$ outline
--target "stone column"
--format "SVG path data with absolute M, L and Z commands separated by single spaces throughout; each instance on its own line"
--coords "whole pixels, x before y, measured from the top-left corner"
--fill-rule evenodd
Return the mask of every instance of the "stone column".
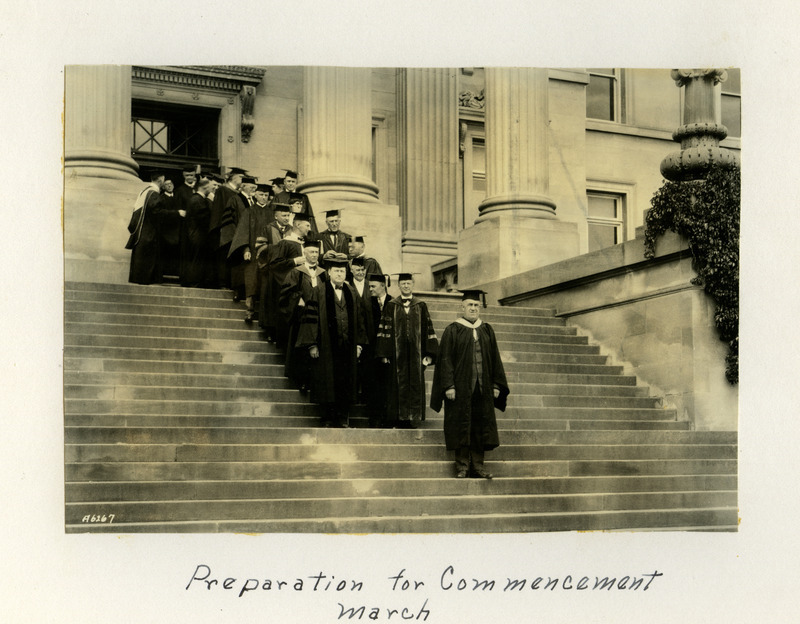
M 68 179 L 75 175 L 126 180 L 136 179 L 138 166 L 131 157 L 131 66 L 95 65 L 91 66 L 67 66 L 65 73 L 65 172 Z
M 458 251 L 459 286 L 466 287 L 484 285 L 493 281 L 577 255 L 579 251 L 577 224 L 557 220 L 556 204 L 549 196 L 549 152 L 548 73 L 546 69 L 522 68 L 486 68 L 485 109 L 487 198 L 480 204 L 480 214 L 473 226 L 465 228 L 459 236 Z
M 131 157 L 131 66 L 104 65 L 100 66 L 68 66 L 65 72 L 65 177 L 64 210 L 65 277 L 67 281 L 127 282 L 130 252 L 124 249 L 128 236 L 127 227 L 136 196 L 145 185 L 136 174 L 138 166 Z
M 548 77 L 546 69 L 521 68 L 486 68 L 486 113 L 485 122 L 487 161 L 486 166 L 487 196 L 480 206 L 480 215 L 476 222 L 484 221 L 493 213 L 500 211 L 518 211 L 522 217 L 554 218 L 556 205 L 548 196 L 549 184 L 548 123 Z
M 458 145 L 459 141 L 457 73 L 453 68 L 410 68 L 401 71 L 399 80 L 400 170 L 399 190 L 404 222 L 403 247 L 404 271 L 419 272 L 417 288 L 430 288 L 430 266 L 453 257 L 455 253 L 459 223 Z
M 371 179 L 371 127 L 371 70 L 367 68 L 311 67 L 304 69 L 304 164 L 305 170 L 299 190 L 308 194 L 313 204 L 316 199 L 367 202 L 377 202 L 378 188 Z
M 354 236 L 361 235 L 365 237 L 367 255 L 377 258 L 385 272 L 401 271 L 400 248 L 400 222 L 397 205 L 382 204 L 378 198 L 379 189 L 371 178 L 372 140 L 372 70 L 367 68 L 310 67 L 304 69 L 304 80 L 302 156 L 298 189 L 309 196 L 320 230 L 325 229 L 324 211 L 342 210 L 342 230 Z
M 671 74 L 678 87 L 685 87 L 684 100 L 684 124 L 673 133 L 673 140 L 681 144 L 681 150 L 670 154 L 662 161 L 660 168 L 665 178 L 674 181 L 682 181 L 704 178 L 713 166 L 734 167 L 739 165 L 738 156 L 732 151 L 719 147 L 719 142 L 727 136 L 727 128 L 719 122 L 720 116 L 720 97 L 717 85 L 727 80 L 727 72 L 723 69 L 674 69 Z

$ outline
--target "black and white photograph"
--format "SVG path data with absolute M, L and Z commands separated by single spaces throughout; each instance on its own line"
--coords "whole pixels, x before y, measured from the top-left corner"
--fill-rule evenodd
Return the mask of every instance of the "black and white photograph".
M 6 52 L 3 174 L 11 201 L 1 253 L 8 281 L 0 300 L 4 322 L 6 421 L 3 491 L 6 617 L 13 622 L 282 622 L 425 621 L 563 622 L 794 621 L 788 599 L 796 570 L 796 389 L 797 231 L 790 170 L 797 157 L 796 91 L 785 69 L 793 58 L 795 10 L 781 4 L 675 2 L 666 6 L 456 1 L 255 3 L 245 0 L 230 8 L 201 3 L 9 7 L 0 46 Z
M 738 319 L 741 116 L 741 69 L 539 68 L 478 67 L 452 68 L 75 65 L 65 67 L 64 317 L 65 531 L 78 532 L 478 533 L 592 530 L 737 530 Z

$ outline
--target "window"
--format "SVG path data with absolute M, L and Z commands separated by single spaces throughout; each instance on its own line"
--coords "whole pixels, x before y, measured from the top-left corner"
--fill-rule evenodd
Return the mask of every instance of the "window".
M 609 68 L 591 68 L 587 70 L 589 74 L 589 82 L 586 88 L 586 114 L 588 118 L 619 122 L 624 122 L 624 110 L 622 70 Z
M 740 69 L 727 69 L 728 77 L 726 81 L 721 84 L 721 123 L 727 127 L 728 131 L 728 136 L 735 137 L 741 137 L 741 96 Z
M 131 154 L 142 168 L 161 168 L 166 169 L 179 168 L 187 164 L 197 164 L 211 168 L 218 167 L 218 136 L 219 110 L 215 109 L 140 100 L 132 100 L 131 138 Z
M 486 156 L 485 133 L 482 123 L 470 122 L 463 122 L 462 127 L 463 148 L 461 177 L 462 187 L 463 219 L 462 227 L 468 227 L 472 225 L 479 215 L 479 206 L 486 197 Z
M 624 220 L 625 208 L 623 195 L 607 193 L 587 192 L 589 247 L 589 252 L 601 249 L 624 242 Z

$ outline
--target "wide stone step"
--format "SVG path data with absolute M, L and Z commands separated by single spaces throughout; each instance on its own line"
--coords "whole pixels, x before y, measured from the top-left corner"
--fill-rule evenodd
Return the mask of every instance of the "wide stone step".
M 278 353 L 276 347 L 262 339 L 257 331 L 253 331 L 249 340 L 212 339 L 187 339 L 167 337 L 130 336 L 109 334 L 90 335 L 80 334 L 65 334 L 64 339 L 65 347 L 80 346 L 108 347 L 113 348 L 165 349 L 177 350 L 231 352 Z
M 133 480 L 142 481 L 165 480 L 251 479 L 328 478 L 402 478 L 411 479 L 453 476 L 453 461 L 444 460 L 352 461 L 260 462 L 256 461 L 194 462 L 185 461 L 105 462 L 66 463 L 66 481 L 118 481 Z M 487 466 L 497 477 L 588 476 L 725 474 L 736 474 L 736 461 L 715 459 L 634 459 L 630 460 L 543 460 L 487 461 Z
M 65 461 L 72 463 L 86 462 L 187 461 L 248 461 L 267 462 L 346 461 L 373 461 L 384 460 L 407 461 L 441 460 L 446 454 L 441 444 L 316 444 L 275 444 L 268 441 L 262 430 L 144 429 L 125 432 L 118 430 L 68 432 L 68 442 L 65 449 Z M 539 460 L 579 460 L 680 459 L 736 459 L 736 447 L 732 445 L 580 445 L 576 444 L 554 445 L 538 445 L 504 444 L 492 453 L 492 461 Z
M 719 526 L 735 531 L 738 521 L 738 509 L 734 507 L 700 509 L 666 509 L 630 510 L 572 513 L 475 514 L 467 516 L 403 516 L 372 518 L 345 517 L 295 520 L 197 521 L 147 523 L 90 523 L 70 524 L 66 526 L 66 533 L 133 533 L 137 532 L 196 533 L 319 533 L 338 534 L 429 533 L 502 533 L 606 530 L 662 528 L 695 526 L 700 527 Z
M 273 376 L 283 376 L 284 368 L 280 357 L 276 356 L 272 364 L 245 364 L 172 360 L 156 360 L 92 357 L 78 357 L 64 356 L 64 371 L 135 373 L 168 373 L 194 375 L 240 375 L 268 377 Z M 561 365 L 554 372 L 554 367 L 540 364 L 517 365 L 513 364 L 506 368 L 506 377 L 510 384 L 524 383 L 534 380 L 540 383 L 592 385 L 636 386 L 637 381 L 634 376 L 623 376 L 619 374 L 594 374 L 582 373 L 583 367 L 570 365 Z M 433 369 L 426 373 L 430 380 L 433 376 Z M 590 367 L 589 370 L 598 370 Z M 571 370 L 575 373 L 565 372 Z
M 92 441 L 91 433 L 83 433 L 82 429 L 117 430 L 124 432 L 145 428 L 205 429 L 262 430 L 268 443 L 313 445 L 320 444 L 381 444 L 385 445 L 410 444 L 445 444 L 442 429 L 343 429 L 314 427 L 290 429 L 272 426 L 271 418 L 258 416 L 232 416 L 216 417 L 190 416 L 180 417 L 158 416 L 129 416 L 105 415 L 101 416 L 67 416 L 65 433 L 67 442 Z M 732 431 L 562 431 L 506 430 L 501 441 L 502 445 L 560 445 L 567 444 L 590 445 L 651 445 L 658 444 L 681 445 L 737 445 L 737 433 Z
M 169 360 L 118 359 L 111 358 L 64 357 L 64 370 L 68 372 L 84 373 L 95 372 L 135 374 L 136 373 L 146 373 L 155 374 L 159 373 L 208 376 L 209 375 L 225 376 L 280 377 L 284 376 L 284 366 L 280 357 L 276 356 L 273 363 L 247 364 Z M 613 384 L 619 379 L 630 379 L 624 377 L 580 375 L 556 375 L 553 379 L 577 379 L 586 378 L 588 384 L 593 378 L 608 379 L 606 383 Z
M 173 400 L 167 399 L 129 400 L 65 398 L 65 415 L 112 414 L 146 414 L 161 415 L 165 417 L 186 415 L 195 416 L 310 416 L 319 414 L 319 406 L 307 402 L 289 401 L 279 403 L 240 400 L 230 401 Z M 640 420 L 676 420 L 676 411 L 669 409 L 612 408 L 584 408 L 551 406 L 545 407 L 518 407 L 495 413 L 498 423 L 522 426 L 529 419 L 546 420 L 550 419 L 570 421 L 581 420 L 617 420 L 621 421 Z M 424 425 L 441 422 L 443 416 L 428 408 Z M 363 411 L 362 407 L 356 405 L 351 412 L 351 417 Z
M 303 480 L 241 481 L 204 481 L 102 482 L 98 483 L 70 482 L 66 484 L 65 494 L 67 502 L 88 502 L 241 499 L 391 496 L 467 496 L 484 494 L 487 486 L 484 481 L 475 479 L 459 480 L 448 477 L 442 478 L 406 480 L 402 479 Z M 738 480 L 734 475 L 638 476 L 590 477 L 499 478 L 491 482 L 492 494 L 572 494 L 576 493 L 697 491 L 736 490 Z
M 102 300 L 108 300 L 119 294 L 134 294 L 138 297 L 161 296 L 195 297 L 205 299 L 217 299 L 231 301 L 231 291 L 227 289 L 212 289 L 190 288 L 173 285 L 145 285 L 125 283 L 103 283 L 66 281 L 64 287 L 66 292 L 75 291 L 85 293 L 103 293 Z
M 247 324 L 243 321 L 245 313 L 243 309 L 237 319 L 205 319 L 188 323 L 185 317 L 146 316 L 142 315 L 135 317 L 123 315 L 71 312 L 65 315 L 66 321 L 65 332 L 77 334 L 107 334 L 123 336 L 159 336 L 175 338 L 211 338 L 235 340 L 252 340 L 254 335 L 260 339 L 263 337 L 257 323 Z M 565 332 L 533 331 L 529 327 L 527 331 L 510 330 L 505 332 L 495 332 L 499 343 L 508 342 L 572 344 L 588 344 L 588 337 Z M 441 336 L 441 329 L 437 334 Z
M 417 516 L 533 513 L 580 512 L 651 509 L 655 507 L 663 509 L 677 508 L 681 509 L 736 506 L 736 491 L 712 492 L 676 492 L 605 494 L 538 495 L 499 495 L 490 493 L 490 487 L 486 487 L 486 492 L 479 496 L 375 497 L 253 500 L 128 502 L 104 503 L 67 503 L 66 508 L 66 523 L 77 524 L 88 514 L 113 514 L 117 522 L 139 522 L 215 520 L 251 520 L 343 517 L 349 516 L 366 517 Z
M 289 432 L 307 427 L 320 427 L 321 422 L 318 410 L 312 404 L 295 408 L 294 414 L 303 414 L 302 408 L 308 408 L 306 415 L 274 415 L 270 416 L 246 415 L 200 416 L 196 415 L 154 414 L 70 414 L 65 415 L 68 426 L 172 426 L 176 427 L 191 426 L 207 427 L 250 426 L 287 427 Z M 688 421 L 664 420 L 640 420 L 633 418 L 622 420 L 575 420 L 566 415 L 560 418 L 541 419 L 529 418 L 524 420 L 508 419 L 498 421 L 498 429 L 503 432 L 503 441 L 507 435 L 574 431 L 590 432 L 594 434 L 612 431 L 618 434 L 628 432 L 683 432 L 691 430 Z M 357 407 L 351 412 L 350 426 L 354 431 L 367 430 L 368 420 L 361 408 Z M 429 417 L 418 431 L 440 431 L 443 425 L 443 418 L 429 411 Z M 390 429 L 382 429 L 378 431 L 393 431 Z
M 129 304 L 138 304 L 144 302 L 157 305 L 168 306 L 181 306 L 229 309 L 237 305 L 232 300 L 232 291 L 226 290 L 182 289 L 171 289 L 163 294 L 152 292 L 115 292 L 111 291 L 67 289 L 64 294 L 65 309 L 74 309 L 85 302 L 112 304 L 120 303 Z
M 69 386 L 83 385 L 88 386 L 105 386 L 110 389 L 126 386 L 172 387 L 184 389 L 191 388 L 201 388 L 205 390 L 255 389 L 259 390 L 288 389 L 296 390 L 295 386 L 284 376 L 282 367 L 274 366 L 271 376 L 234 374 L 220 375 L 188 374 L 161 372 L 69 371 L 64 372 L 64 383 Z
M 95 301 L 75 301 L 65 302 L 65 313 L 95 314 L 97 318 L 103 318 L 103 322 L 123 323 L 126 317 L 131 324 L 137 324 L 141 318 L 154 317 L 180 318 L 187 322 L 200 325 L 206 320 L 217 319 L 241 320 L 244 309 L 243 305 L 231 303 L 229 307 L 196 307 L 189 305 L 161 305 L 157 303 L 151 303 L 146 299 L 141 299 L 134 303 Z
M 193 362 L 229 365 L 283 365 L 284 357 L 276 348 L 262 352 L 220 351 L 211 351 L 165 348 L 150 348 L 80 345 L 67 345 L 64 349 L 65 360 L 84 359 L 82 360 L 98 359 L 126 360 L 132 362 L 142 361 L 147 362 L 157 361 L 170 362 Z
M 110 334 L 122 336 L 161 336 L 177 338 L 219 338 L 235 340 L 263 339 L 257 323 L 246 324 L 243 320 L 245 314 L 243 310 L 240 318 L 227 320 L 212 319 L 198 323 L 187 324 L 184 319 L 164 317 L 137 317 L 134 322 L 116 322 L 106 319 L 93 320 L 94 313 L 70 313 L 66 315 L 65 333 L 84 334 L 90 333 Z
M 94 386 L 106 391 L 116 391 L 123 386 L 156 388 L 165 387 L 180 389 L 193 388 L 202 388 L 204 393 L 192 398 L 215 400 L 211 393 L 215 389 L 225 393 L 234 388 L 257 390 L 284 389 L 295 389 L 280 366 L 273 366 L 271 370 L 271 376 L 265 375 L 224 374 L 220 375 L 172 373 L 164 371 L 153 372 L 66 370 L 64 374 L 64 383 L 69 387 Z M 512 393 L 508 404 L 535 405 L 532 395 L 555 395 L 562 396 L 647 398 L 648 387 L 614 384 L 609 385 L 568 383 L 528 383 L 509 380 Z M 426 382 L 426 395 L 430 396 L 432 382 Z M 515 396 L 519 402 L 511 401 Z M 176 394 L 170 398 L 179 398 Z M 73 397 L 80 397 L 80 392 Z

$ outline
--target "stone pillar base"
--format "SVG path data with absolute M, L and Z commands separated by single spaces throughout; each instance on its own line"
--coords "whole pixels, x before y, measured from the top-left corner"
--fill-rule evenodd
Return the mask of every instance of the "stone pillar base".
M 124 248 L 129 236 L 127 228 L 136 198 L 146 183 L 131 176 L 126 180 L 85 176 L 69 176 L 65 183 L 63 218 L 64 225 L 65 279 L 69 281 L 83 281 L 113 283 L 127 283 L 131 252 Z
M 426 291 L 435 290 L 437 286 L 433 278 L 432 266 L 455 257 L 457 252 L 456 234 L 442 234 L 413 231 L 406 231 L 402 243 L 402 267 L 405 272 L 417 273 L 415 277 L 415 290 L 420 291 Z
M 547 219 L 531 218 L 518 212 L 507 210 L 493 214 L 485 220 L 460 232 L 458 243 L 458 287 L 467 288 L 479 285 L 579 255 L 579 237 L 576 223 Z
M 310 196 L 318 228 L 323 232 L 326 228 L 324 212 L 331 210 L 341 210 L 341 230 L 353 236 L 365 236 L 366 256 L 375 258 L 380 264 L 385 273 L 399 272 L 402 268 L 401 245 L 401 220 L 398 206 L 380 203 L 372 203 L 324 198 L 317 196 Z

